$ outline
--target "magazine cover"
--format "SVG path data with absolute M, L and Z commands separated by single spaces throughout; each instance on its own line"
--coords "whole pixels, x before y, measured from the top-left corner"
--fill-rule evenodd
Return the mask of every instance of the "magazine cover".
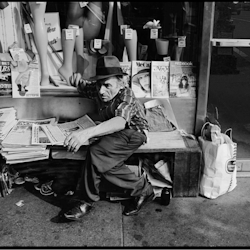
M 135 96 L 139 98 L 146 97 L 151 97 L 151 61 L 143 61 L 135 60 L 137 61 L 132 61 L 132 64 L 131 87 L 134 92 Z
M 124 73 L 128 74 L 124 76 L 123 79 L 126 87 L 130 87 L 131 89 L 131 77 L 132 65 L 131 61 L 127 62 L 120 62 L 121 70 L 122 68 L 123 73 Z
M 48 35 L 48 40 L 49 44 L 53 46 L 53 47 L 56 51 L 60 51 L 62 50 L 61 37 L 61 32 L 60 23 L 59 12 L 51 12 L 49 13 L 45 13 L 44 20 Z
M 151 94 L 153 98 L 169 98 L 169 62 L 165 61 L 152 61 L 151 64 Z
M 11 62 L 9 61 L 0 61 L 0 96 L 9 95 L 11 95 L 12 91 L 11 73 Z
M 17 67 L 12 67 L 11 73 L 12 79 L 12 97 L 15 98 L 39 98 L 40 96 L 40 75 L 39 66 L 37 62 L 38 61 L 34 61 L 30 63 L 27 63 L 26 67 L 21 67 L 23 68 Z
M 196 80 L 197 82 L 196 68 L 193 64 L 192 62 L 172 61 L 170 61 L 170 97 L 183 97 L 196 98 Z

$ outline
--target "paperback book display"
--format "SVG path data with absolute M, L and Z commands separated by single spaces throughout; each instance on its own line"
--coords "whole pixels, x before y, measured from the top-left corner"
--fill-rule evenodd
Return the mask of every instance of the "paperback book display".
M 174 61 L 170 61 L 170 97 L 181 97 L 196 98 L 196 80 L 197 82 L 196 68 L 193 64 L 192 62 Z
M 153 98 L 169 98 L 169 62 L 165 61 L 152 61 L 151 66 L 151 94 Z
M 136 60 L 138 61 L 132 61 L 131 83 L 131 87 L 134 92 L 135 96 L 139 98 L 146 97 L 151 97 L 151 61 L 142 61 Z
M 11 62 L 9 61 L 0 61 L 0 96 L 10 95 L 12 93 L 12 89 L 11 72 Z

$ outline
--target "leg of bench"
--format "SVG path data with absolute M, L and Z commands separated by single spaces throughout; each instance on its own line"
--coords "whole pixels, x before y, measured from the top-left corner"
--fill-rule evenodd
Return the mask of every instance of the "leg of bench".
M 201 158 L 201 153 L 199 150 L 195 152 L 185 151 L 187 152 L 176 152 L 174 157 L 174 161 L 173 186 L 173 197 L 194 197 L 198 195 L 199 181 L 200 172 Z

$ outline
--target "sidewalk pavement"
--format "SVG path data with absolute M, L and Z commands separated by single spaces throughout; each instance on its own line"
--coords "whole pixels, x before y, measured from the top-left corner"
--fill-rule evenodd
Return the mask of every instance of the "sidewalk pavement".
M 139 215 L 128 217 L 122 215 L 123 206 L 120 202 L 116 203 L 101 201 L 95 203 L 95 208 L 80 221 L 65 223 L 54 223 L 53 220 L 61 210 L 52 196 L 41 196 L 29 186 L 23 185 L 14 189 L 12 193 L 4 198 L 0 198 L 0 247 L 23 247 L 52 247 L 79 247 L 83 248 L 93 247 L 106 248 L 149 247 L 179 248 L 194 247 L 250 247 L 250 234 L 249 230 L 250 220 L 249 212 L 250 198 L 250 178 L 238 178 L 236 188 L 231 192 L 212 200 L 202 197 L 172 198 L 169 206 L 163 206 L 155 201 L 142 208 Z M 15 204 L 23 199 L 23 206 L 19 207 Z

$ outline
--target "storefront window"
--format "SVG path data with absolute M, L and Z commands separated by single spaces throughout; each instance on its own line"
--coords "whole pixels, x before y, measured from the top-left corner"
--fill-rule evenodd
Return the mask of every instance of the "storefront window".
M 213 106 L 217 106 L 219 113 L 219 120 L 222 126 L 222 130 L 224 131 L 229 127 L 233 127 L 233 135 L 238 144 L 238 152 L 237 157 L 241 158 L 248 157 L 248 154 L 246 148 L 250 148 L 249 142 L 250 140 L 250 114 L 249 110 L 250 84 L 250 13 L 249 2 L 215 2 L 215 9 L 213 33 L 213 39 L 215 39 L 213 45 L 211 61 L 211 70 L 209 88 L 209 104 L 208 109 L 210 112 Z

